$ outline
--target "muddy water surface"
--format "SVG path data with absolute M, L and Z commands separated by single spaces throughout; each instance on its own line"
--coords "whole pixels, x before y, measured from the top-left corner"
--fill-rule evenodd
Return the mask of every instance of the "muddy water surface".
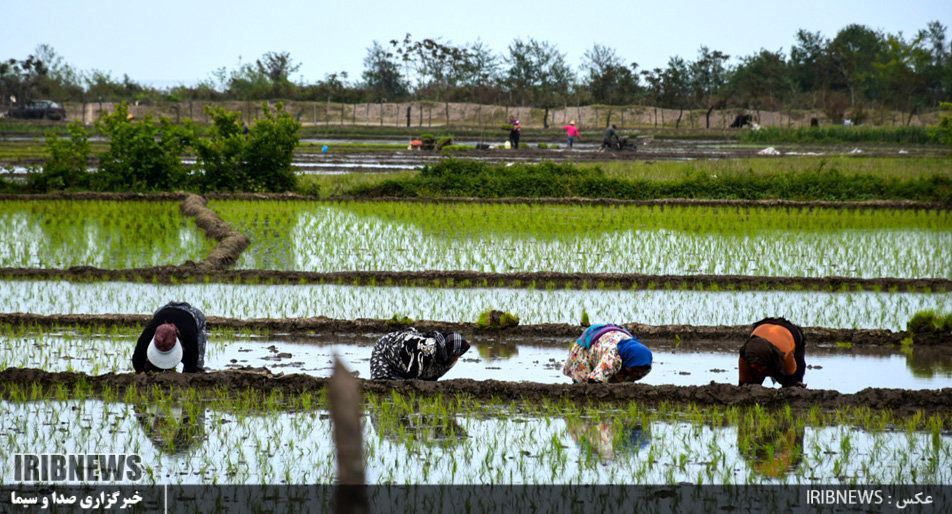
M 805 381 L 810 388 L 836 390 L 843 393 L 853 393 L 868 387 L 914 389 L 935 389 L 952 387 L 952 348 L 918 348 L 895 353 L 887 349 L 867 351 L 812 347 L 808 354 Z M 276 339 L 226 336 L 218 339 L 213 333 L 206 355 L 206 368 L 214 369 L 266 368 L 274 374 L 302 373 L 322 377 L 331 375 L 334 356 L 340 356 L 361 378 L 369 378 L 372 346 L 378 335 L 323 337 L 319 340 L 292 341 Z M 132 371 L 130 359 L 136 340 L 131 335 L 87 336 L 39 333 L 0 337 L 0 367 L 38 368 L 48 371 L 76 371 L 94 374 Z M 556 346 L 560 341 L 504 343 L 494 338 L 474 338 L 472 347 L 443 378 L 546 383 L 570 383 L 561 372 L 570 340 L 564 341 L 564 348 Z M 711 351 L 654 347 L 654 369 L 640 382 L 653 385 L 705 385 L 711 382 L 737 383 L 737 351 Z M 768 379 L 765 386 L 778 387 Z

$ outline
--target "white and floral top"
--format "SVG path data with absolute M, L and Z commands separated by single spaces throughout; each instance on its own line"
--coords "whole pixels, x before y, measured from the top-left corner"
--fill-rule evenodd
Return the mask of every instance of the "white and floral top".
M 586 349 L 578 344 L 573 343 L 569 356 L 563 368 L 563 374 L 571 378 L 575 383 L 598 382 L 620 382 L 625 380 L 624 374 L 618 373 L 623 369 L 622 358 L 617 349 L 618 343 L 632 337 L 630 334 L 620 331 L 611 331 L 604 334 L 591 343 L 590 349 Z

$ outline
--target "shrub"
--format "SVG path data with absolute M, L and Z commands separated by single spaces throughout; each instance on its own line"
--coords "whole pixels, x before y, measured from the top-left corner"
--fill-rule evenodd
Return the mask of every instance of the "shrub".
M 952 313 L 943 316 L 938 314 L 932 310 L 917 311 L 907 323 L 907 331 L 914 334 L 919 333 L 934 333 L 952 330 Z
M 189 171 L 180 158 L 196 137 L 191 124 L 176 125 L 166 118 L 155 119 L 151 115 L 137 121 L 129 116 L 126 104 L 122 103 L 112 113 L 104 115 L 97 123 L 97 128 L 110 142 L 108 150 L 99 157 L 100 163 L 98 172 L 92 175 L 91 181 L 93 189 L 112 191 L 172 190 L 187 189 L 191 182 Z
M 517 315 L 507 312 L 489 309 L 480 314 L 476 322 L 477 327 L 482 328 L 501 329 L 511 327 L 518 326 L 520 321 Z
M 945 145 L 952 146 L 952 102 L 940 102 L 940 120 L 938 124 L 929 128 L 929 135 L 938 142 Z
M 697 171 L 688 173 L 678 180 L 656 181 L 645 179 L 608 178 L 599 167 L 578 167 L 570 163 L 543 162 L 538 164 L 497 164 L 474 160 L 445 159 L 436 164 L 426 166 L 415 176 L 387 180 L 374 184 L 357 186 L 346 193 L 360 197 L 471 197 L 492 198 L 515 197 L 571 197 L 628 199 L 635 200 L 662 198 L 785 199 L 819 200 L 903 199 L 952 203 L 952 179 L 941 175 L 933 175 L 904 180 L 894 177 L 882 177 L 871 175 L 849 175 L 836 170 L 817 170 L 786 174 L 760 175 L 752 173 L 734 174 L 719 178 Z
M 207 112 L 212 121 L 209 137 L 196 142 L 198 163 L 203 173 L 202 187 L 207 190 L 283 192 L 294 189 L 297 180 L 291 166 L 294 149 L 298 142 L 299 124 L 279 103 L 275 109 L 264 106 L 264 115 L 251 126 L 246 134 L 238 113 L 218 108 L 206 108 Z
M 741 136 L 741 141 L 760 143 L 872 143 L 915 144 L 938 143 L 938 139 L 926 128 L 910 126 L 890 127 L 848 127 L 836 125 L 829 125 L 824 127 L 796 128 L 765 127 L 758 130 L 744 131 Z
M 51 132 L 46 135 L 46 143 L 48 156 L 41 172 L 30 174 L 28 178 L 30 189 L 36 191 L 75 189 L 89 189 L 90 175 L 87 170 L 91 154 L 91 150 L 86 129 L 78 122 L 72 122 L 67 126 L 68 138 L 61 138 L 55 133 Z
M 386 325 L 394 327 L 408 327 L 415 323 L 413 319 L 407 316 L 400 314 L 394 314 L 393 317 L 386 321 Z

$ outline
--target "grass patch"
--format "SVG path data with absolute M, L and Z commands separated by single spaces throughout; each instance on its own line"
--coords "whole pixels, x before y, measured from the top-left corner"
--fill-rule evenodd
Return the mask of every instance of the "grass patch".
M 790 128 L 764 127 L 758 130 L 746 130 L 741 132 L 740 139 L 745 142 L 768 143 L 868 143 L 903 144 L 941 144 L 940 140 L 925 127 L 908 126 L 886 127 L 860 127 L 826 126 L 809 128 Z
M 480 198 L 543 197 L 564 198 L 568 197 L 643 200 L 663 198 L 734 199 L 847 200 L 868 200 L 872 199 L 911 200 L 952 204 L 952 178 L 947 171 L 900 179 L 896 175 L 844 172 L 837 168 L 827 169 L 823 165 L 793 173 L 758 173 L 751 170 L 728 173 L 724 176 L 693 168 L 683 171 L 679 177 L 663 180 L 641 177 L 621 177 L 617 171 L 610 175 L 601 167 L 549 162 L 507 165 L 467 160 L 447 159 L 431 166 L 425 166 L 416 176 L 392 178 L 375 183 L 359 185 L 347 192 L 357 197 L 476 197 Z
M 477 327 L 482 328 L 501 329 L 518 326 L 520 321 L 519 316 L 511 313 L 492 309 L 488 309 L 480 314 L 476 321 Z

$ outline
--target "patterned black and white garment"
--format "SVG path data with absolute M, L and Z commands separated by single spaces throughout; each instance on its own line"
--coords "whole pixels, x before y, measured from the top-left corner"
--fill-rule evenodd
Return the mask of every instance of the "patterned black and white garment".
M 401 331 L 389 333 L 380 338 L 373 348 L 371 362 L 371 378 L 377 380 L 417 379 L 426 380 L 436 380 L 446 373 L 456 363 L 457 359 L 469 349 L 469 345 L 458 333 L 420 332 L 412 327 Z

